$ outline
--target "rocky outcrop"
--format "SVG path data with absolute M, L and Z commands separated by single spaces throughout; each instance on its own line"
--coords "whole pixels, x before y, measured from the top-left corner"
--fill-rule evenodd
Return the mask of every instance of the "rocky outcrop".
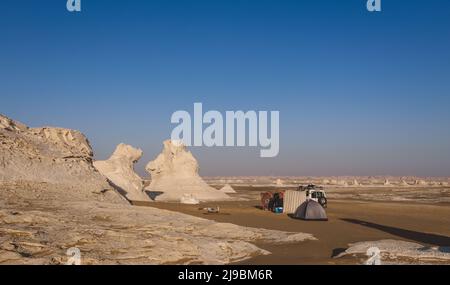
M 414 184 L 418 186 L 428 186 L 428 183 L 424 180 L 416 180 Z
M 190 195 L 200 201 L 228 200 L 229 196 L 211 187 L 205 183 L 198 173 L 199 169 L 197 161 L 184 145 L 180 143 L 168 140 L 164 142 L 164 148 L 161 154 L 147 165 L 146 169 L 151 175 L 152 180 L 150 185 L 146 189 L 153 198 L 158 201 L 174 201 L 179 202 L 182 197 L 186 194 Z
M 400 183 L 400 186 L 411 186 L 404 180 L 403 179 Z
M 0 181 L 7 182 L 24 182 L 58 184 L 66 186 L 67 191 L 72 191 L 81 197 L 95 197 L 99 195 L 108 200 L 116 202 L 125 202 L 95 169 L 92 164 L 93 153 L 88 141 L 84 135 L 78 131 L 60 128 L 45 127 L 41 128 L 29 128 L 0 114 Z
M 129 200 L 138 201 L 150 201 L 149 196 L 145 194 L 143 181 L 140 176 L 135 173 L 134 168 L 134 164 L 141 158 L 143 154 L 142 150 L 133 147 L 125 144 L 119 144 L 116 148 L 114 152 L 108 160 L 100 161 L 95 161 L 94 164 L 95 168 L 113 184 L 121 189 Z
M 98 264 L 222 264 L 242 261 L 260 255 L 267 255 L 269 252 L 257 246 L 265 244 L 298 243 L 305 240 L 315 240 L 313 236 L 305 233 L 289 232 L 252 228 L 223 223 L 151 207 L 141 207 L 93 201 L 75 201 L 66 196 L 66 187 L 43 184 L 36 185 L 14 184 L 0 185 L 0 264 L 66 264 L 69 259 L 68 249 L 74 247 L 81 251 L 81 265 Z
M 236 191 L 230 186 L 232 185 L 226 184 L 225 186 L 220 189 L 220 191 L 224 193 L 231 194 L 236 193 Z

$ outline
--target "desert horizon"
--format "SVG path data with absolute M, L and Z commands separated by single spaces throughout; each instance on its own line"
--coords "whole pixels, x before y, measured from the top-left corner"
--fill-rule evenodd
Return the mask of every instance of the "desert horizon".
M 142 150 L 120 143 L 109 159 L 102 161 L 92 160 L 93 152 L 86 137 L 78 131 L 59 128 L 30 128 L 0 114 L 0 129 L 2 162 L 0 168 L 2 243 L 0 250 L 0 264 L 64 264 L 64 250 L 76 249 L 86 264 L 360 264 L 368 248 L 377 246 L 385 264 L 446 264 L 450 259 L 450 255 L 447 251 L 450 196 L 449 178 L 434 179 L 415 177 L 370 176 L 364 177 L 200 177 L 198 162 L 182 143 L 169 140 L 165 141 L 162 153 L 145 166 L 152 179 L 143 179 L 134 172 L 134 165 L 143 155 Z M 326 217 L 326 224 L 297 220 L 295 216 L 303 204 L 316 203 Z M 287 197 L 282 212 L 276 212 L 274 208 L 265 209 L 264 194 L 274 198 L 276 193 Z M 309 191 L 324 193 L 325 204 L 318 204 Z M 171 254 L 162 255 L 158 252 L 167 247 Z M 293 202 L 294 208 L 291 213 L 286 210 Z M 298 189 L 302 185 L 310 187 L 306 191 Z M 438 228 L 441 235 L 430 233 Z M 289 199 L 286 195 L 303 196 Z M 70 222 L 70 231 L 63 230 Z M 329 233 L 340 233 L 331 238 Z M 423 246 L 433 246 L 424 251 Z M 323 246 L 323 238 L 328 246 Z

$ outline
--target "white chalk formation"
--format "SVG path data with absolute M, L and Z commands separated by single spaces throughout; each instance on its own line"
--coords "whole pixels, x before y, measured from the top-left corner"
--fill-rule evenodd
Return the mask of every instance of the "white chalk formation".
M 191 153 L 186 148 L 182 143 L 175 141 L 168 140 L 164 142 L 164 148 L 161 154 L 147 165 L 146 169 L 151 175 L 152 180 L 150 185 L 145 189 L 154 200 L 159 201 L 168 201 L 179 202 L 182 197 L 186 194 L 191 195 L 196 199 L 200 201 L 214 201 L 227 200 L 230 198 L 228 195 L 209 186 L 198 174 L 199 168 L 197 161 Z
M 200 201 L 195 198 L 192 194 L 183 194 L 183 195 L 180 199 L 180 203 L 183 204 L 196 205 L 200 203 Z
M 89 197 L 94 193 L 112 201 L 124 203 L 124 200 L 114 191 L 108 191 L 113 189 L 102 175 L 95 170 L 92 163 L 93 152 L 89 143 L 85 136 L 78 131 L 60 128 L 45 127 L 41 128 L 29 128 L 0 114 L 0 181 L 9 182 L 46 183 L 65 186 L 75 190 L 69 194 Z
M 236 191 L 230 186 L 232 185 L 227 184 L 218 191 L 220 191 L 224 193 L 231 194 L 236 193 Z
M 149 201 L 151 200 L 149 196 L 145 194 L 144 189 L 143 181 L 141 177 L 134 172 L 134 164 L 141 158 L 143 154 L 142 150 L 133 147 L 125 144 L 119 144 L 116 148 L 114 152 L 108 160 L 100 161 L 95 161 L 94 164 L 95 168 L 103 175 L 114 185 L 123 191 L 127 199 L 134 201 Z
M 426 181 L 422 180 L 416 180 L 414 184 L 420 186 L 427 186 L 428 184 Z
M 411 186 L 404 180 L 402 180 L 400 184 L 400 186 Z

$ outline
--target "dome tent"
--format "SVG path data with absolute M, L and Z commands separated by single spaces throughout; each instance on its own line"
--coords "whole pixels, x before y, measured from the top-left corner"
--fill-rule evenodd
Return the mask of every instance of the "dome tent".
M 317 202 L 313 200 L 308 200 L 299 206 L 293 216 L 293 218 L 295 218 L 305 220 L 310 220 L 327 221 L 328 219 L 325 211 L 323 207 Z

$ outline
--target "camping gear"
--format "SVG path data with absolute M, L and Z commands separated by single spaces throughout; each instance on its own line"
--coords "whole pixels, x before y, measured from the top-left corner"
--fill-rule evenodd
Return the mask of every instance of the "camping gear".
M 284 213 L 289 214 L 294 214 L 297 209 L 300 205 L 306 201 L 306 192 L 295 191 L 291 190 L 287 190 L 285 193 L 283 201 L 284 201 L 283 206 Z
M 283 207 L 277 207 L 274 209 L 274 213 L 280 214 L 283 213 Z
M 214 208 L 210 207 L 206 208 L 199 208 L 199 210 L 203 210 L 208 212 L 206 213 L 219 213 L 220 211 L 220 207 L 218 206 Z
M 261 208 L 264 210 L 269 210 L 269 203 L 273 196 L 273 194 L 269 192 L 265 192 L 260 194 L 261 196 Z
M 275 209 L 279 207 L 283 207 L 283 195 L 280 193 L 274 193 L 272 198 L 269 202 L 268 209 L 273 212 L 275 212 Z
M 328 219 L 325 211 L 323 207 L 317 202 L 313 200 L 309 200 L 304 202 L 304 203 L 300 205 L 292 217 L 304 220 L 312 220 L 327 221 Z
M 265 192 L 260 194 L 261 196 L 261 208 L 264 210 L 268 210 L 274 212 L 275 208 L 279 207 L 283 208 L 283 202 L 284 192 L 279 192 L 273 193 L 269 192 Z

